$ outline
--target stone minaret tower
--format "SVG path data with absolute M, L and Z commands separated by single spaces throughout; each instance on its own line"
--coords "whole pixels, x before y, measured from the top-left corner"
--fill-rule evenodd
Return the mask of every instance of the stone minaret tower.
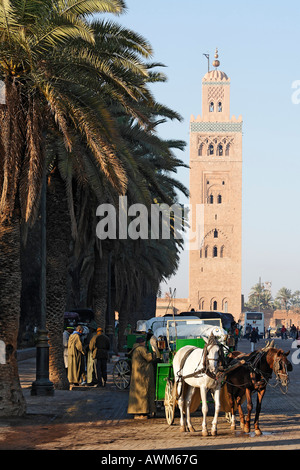
M 213 63 L 214 69 L 206 74 L 202 81 L 202 116 L 191 117 L 190 128 L 190 189 L 191 229 L 199 234 L 200 246 L 190 245 L 189 264 L 189 300 L 192 308 L 196 310 L 214 310 L 231 313 L 237 320 L 241 312 L 241 273 L 242 229 L 242 117 L 230 116 L 230 80 L 226 74 L 219 70 L 218 50 L 216 52 L 215 59 Z M 196 205 L 201 205 L 203 217 L 201 224 L 196 219 Z

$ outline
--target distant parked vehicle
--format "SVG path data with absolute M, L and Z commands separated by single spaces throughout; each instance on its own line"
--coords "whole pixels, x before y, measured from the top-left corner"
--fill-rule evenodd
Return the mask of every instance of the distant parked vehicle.
M 265 334 L 264 325 L 264 313 L 262 312 L 245 312 L 244 317 L 244 336 L 246 333 L 246 329 L 247 325 L 250 325 L 252 329 L 253 328 L 258 328 L 259 336 L 259 337 L 263 338 Z
M 276 332 L 277 334 L 277 329 L 275 328 L 271 328 L 270 332 L 270 336 L 271 338 L 275 338 L 277 336 Z
M 77 309 L 72 309 L 71 311 L 65 312 L 64 313 L 64 320 L 65 326 L 72 326 L 76 327 L 78 324 L 87 325 L 94 319 L 94 314 L 93 310 L 89 309 L 86 309 L 81 308 Z

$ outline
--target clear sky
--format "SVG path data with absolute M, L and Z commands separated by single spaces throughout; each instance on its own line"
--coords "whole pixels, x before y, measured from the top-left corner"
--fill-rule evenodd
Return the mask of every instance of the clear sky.
M 268 0 L 258 1 L 216 0 L 212 2 L 197 0 L 125 0 L 129 11 L 114 20 L 141 34 L 150 42 L 154 51 L 153 59 L 168 66 L 163 70 L 169 79 L 167 83 L 154 85 L 153 91 L 156 99 L 181 114 L 184 119 L 182 123 L 172 123 L 161 126 L 160 133 L 162 137 L 183 139 L 187 142 L 186 151 L 178 154 L 184 162 L 189 163 L 189 116 L 201 114 L 201 81 L 207 70 L 207 60 L 202 53 L 209 53 L 212 62 L 216 46 L 219 50 L 220 70 L 225 71 L 231 80 L 231 114 L 243 117 L 243 233 L 242 290 L 246 300 L 252 286 L 261 278 L 262 282 L 271 281 L 273 296 L 283 285 L 293 291 L 300 289 L 300 213 L 299 209 L 300 193 L 300 158 L 299 126 L 300 104 L 292 103 L 292 84 L 300 78 L 299 60 L 300 46 L 300 2 L 295 0 Z M 185 250 L 178 273 L 163 288 L 163 292 L 176 287 L 176 298 L 188 296 L 188 258 Z M 189 169 L 178 172 L 178 177 L 189 187 Z

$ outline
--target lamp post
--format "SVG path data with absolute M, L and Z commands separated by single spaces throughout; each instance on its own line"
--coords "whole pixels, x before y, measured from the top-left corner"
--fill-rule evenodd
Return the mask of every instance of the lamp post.
M 49 379 L 49 348 L 46 325 L 46 165 L 44 165 L 43 178 L 43 182 L 41 198 L 41 265 L 40 288 L 40 303 L 41 307 L 40 326 L 38 333 L 38 339 L 36 349 L 36 380 L 32 384 L 31 395 L 43 395 L 52 396 L 54 393 L 53 383 Z
M 109 353 L 111 357 L 114 351 L 114 318 L 112 318 L 112 311 L 111 290 L 111 278 L 112 256 L 112 252 L 110 251 L 108 255 L 108 295 L 107 302 L 106 323 L 106 333 L 110 341 L 110 349 Z

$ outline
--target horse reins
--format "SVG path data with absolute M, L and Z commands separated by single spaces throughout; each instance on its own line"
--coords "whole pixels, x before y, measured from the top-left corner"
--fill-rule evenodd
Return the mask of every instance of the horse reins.
M 280 385 L 280 379 L 277 377 L 284 374 L 279 372 L 281 359 L 279 358 L 275 359 L 273 369 L 271 370 L 275 373 L 277 383 L 273 386 L 269 383 L 272 373 L 262 372 L 257 366 L 264 354 L 268 352 L 264 351 L 258 354 L 255 359 L 253 364 L 249 362 L 241 366 L 246 367 L 256 374 L 261 375 L 261 380 L 254 381 L 256 380 L 252 377 L 250 372 L 251 382 L 247 382 L 243 384 L 237 385 L 224 380 L 223 382 L 238 388 L 242 388 L 247 385 L 252 384 L 256 390 L 262 385 L 262 382 L 274 388 L 278 385 Z M 286 375 L 288 378 L 287 370 Z
M 209 350 L 209 346 L 219 345 L 215 337 L 210 337 L 208 343 L 206 343 L 203 352 L 203 356 L 200 360 L 194 372 L 185 376 L 183 376 L 180 374 L 184 366 L 187 359 L 192 352 L 198 348 L 194 347 L 188 351 L 186 353 L 182 359 L 180 364 L 180 368 L 178 372 L 177 371 L 177 375 L 180 381 L 189 378 L 195 377 L 206 374 L 207 375 L 214 380 L 218 379 L 217 378 L 217 374 L 209 370 L 209 361 L 216 361 L 216 359 L 212 359 L 208 357 Z M 203 360 L 204 367 L 202 369 L 196 370 L 203 358 Z

